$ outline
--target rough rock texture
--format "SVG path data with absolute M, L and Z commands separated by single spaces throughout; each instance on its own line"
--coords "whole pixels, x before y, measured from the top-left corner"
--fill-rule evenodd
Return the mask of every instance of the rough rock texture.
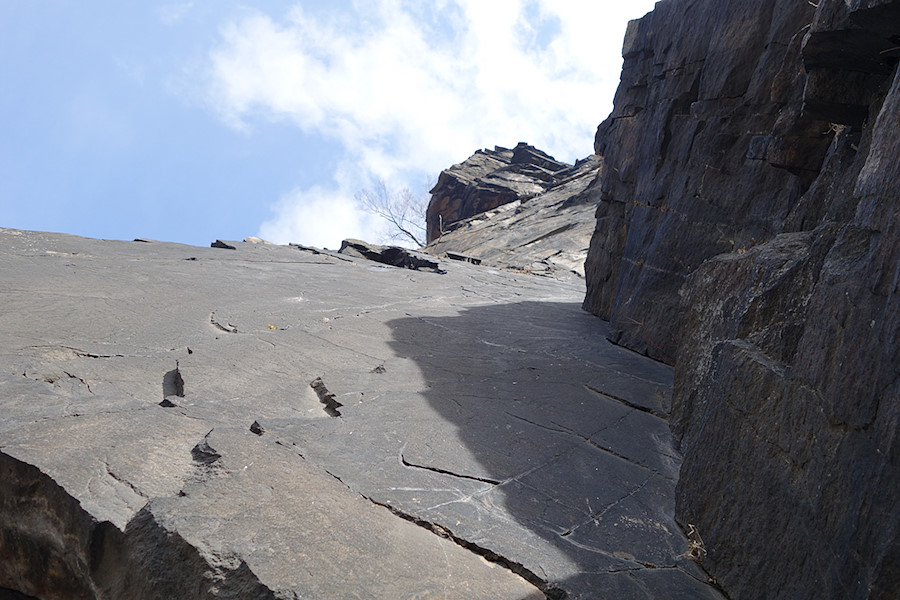
M 598 156 L 592 156 L 578 162 L 572 169 L 567 169 L 565 177 L 535 197 L 516 200 L 455 223 L 451 229 L 422 250 L 430 254 L 478 261 L 488 266 L 560 277 L 575 275 L 584 277 L 584 263 L 594 226 L 594 206 L 584 192 L 589 185 L 600 174 L 602 162 Z
M 413 270 L 421 270 L 434 272 L 440 274 L 445 272 L 439 268 L 438 263 L 410 250 L 395 246 L 382 246 L 368 243 L 360 240 L 349 239 L 343 240 L 339 253 L 366 259 L 392 266 L 405 268 Z
M 702 266 L 685 288 L 687 312 L 678 356 L 675 427 L 686 455 L 679 491 L 679 517 L 700 527 L 710 550 L 706 564 L 735 598 L 866 598 L 886 600 L 900 597 L 900 516 L 896 494 L 900 487 L 900 215 L 900 74 L 895 74 L 887 100 L 871 104 L 872 118 L 856 151 L 844 134 L 837 137 L 828 160 L 828 185 L 837 195 L 824 195 L 820 212 L 842 214 L 855 205 L 855 213 L 847 224 L 825 218 L 813 231 L 786 233 L 744 254 L 719 257 Z M 781 540 L 773 553 L 772 537 Z
M 440 259 L 442 276 L 316 249 L 225 241 L 215 249 L 154 242 L 114 242 L 0 229 L 0 597 L 9 590 L 41 599 L 346 598 L 525 598 L 722 599 L 688 555 L 689 543 L 674 521 L 674 492 L 680 463 L 667 422 L 672 369 L 606 342 L 606 324 L 579 310 L 583 283 L 514 273 Z
M 442 172 L 437 183 L 431 191 L 432 197 L 426 213 L 427 241 L 432 242 L 451 229 L 454 223 L 511 202 L 532 198 L 568 177 L 571 165 L 557 161 L 543 152 L 525 143 L 519 143 L 513 150 L 497 147 L 493 150 L 481 150 L 465 161 Z
M 686 528 L 694 528 L 705 547 L 704 565 L 734 600 L 841 598 L 888 600 L 900 597 L 900 513 L 895 502 L 900 483 L 900 212 L 900 72 L 900 2 L 893 0 L 750 1 L 674 0 L 658 3 L 655 12 L 630 26 L 624 49 L 626 61 L 613 115 L 598 129 L 597 150 L 605 159 L 604 175 L 592 191 L 599 201 L 597 226 L 586 267 L 588 286 L 585 307 L 612 320 L 611 331 L 615 341 L 677 365 L 671 423 L 685 457 L 678 486 L 677 517 Z
M 815 10 L 809 3 L 790 0 L 672 0 L 658 3 L 653 12 L 629 25 L 623 49 L 625 61 L 612 115 L 599 126 L 594 149 L 605 158 L 606 168 L 591 192 L 598 203 L 596 228 L 585 268 L 588 286 L 584 308 L 610 321 L 614 341 L 670 363 L 675 357 L 681 312 L 678 291 L 687 276 L 710 256 L 749 247 L 782 231 L 785 219 L 817 173 L 833 134 L 829 123 L 800 114 L 805 80 L 800 52 L 805 32 Z

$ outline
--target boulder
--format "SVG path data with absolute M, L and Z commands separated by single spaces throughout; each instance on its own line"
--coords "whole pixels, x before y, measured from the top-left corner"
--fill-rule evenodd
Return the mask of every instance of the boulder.
M 363 258 L 386 265 L 414 270 L 425 270 L 444 275 L 445 271 L 441 270 L 438 263 L 410 250 L 396 246 L 383 246 L 372 244 L 360 240 L 348 239 L 343 241 L 338 253 Z

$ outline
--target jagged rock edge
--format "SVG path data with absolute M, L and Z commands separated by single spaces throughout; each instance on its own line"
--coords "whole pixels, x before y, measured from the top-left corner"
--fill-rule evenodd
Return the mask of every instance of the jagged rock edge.
M 0 535 L 3 539 L 4 569 L 0 570 L 0 587 L 39 598 L 42 590 L 73 590 L 72 597 L 98 598 L 109 597 L 155 598 L 161 586 L 171 592 L 196 588 L 199 580 L 203 589 L 215 587 L 227 597 L 237 592 L 241 597 L 275 600 L 275 593 L 263 584 L 245 561 L 238 558 L 234 569 L 224 564 L 212 564 L 197 547 L 159 521 L 150 508 L 149 502 L 131 518 L 123 531 L 110 522 L 97 520 L 66 489 L 37 467 L 0 450 L 0 469 L 9 473 L 0 492 L 0 504 L 43 499 L 44 506 L 33 510 L 54 538 L 65 540 L 65 546 L 57 549 L 48 547 L 43 538 L 28 534 L 29 527 L 14 528 L 4 522 L 3 515 L 24 518 L 18 511 L 0 511 Z M 56 582 L 34 579 L 37 574 L 50 576 L 49 570 L 13 560 L 34 554 L 20 551 L 34 544 L 46 551 L 48 560 L 55 560 L 65 571 Z M 120 575 L 109 578 L 110 565 L 103 565 L 108 551 L 118 563 Z M 9 481 L 39 491 L 37 495 L 16 495 Z M 178 557 L 180 568 L 162 572 L 151 567 L 169 564 L 173 557 Z M 189 564 L 194 563 L 199 569 L 184 571 Z M 146 539 L 148 535 L 160 537 L 155 541 Z M 108 577 L 106 581 L 98 580 L 97 575 Z M 160 579 L 159 573 L 172 576 Z M 68 586 L 61 586 L 64 579 Z
M 386 502 L 381 502 L 354 489 L 339 476 L 320 465 L 315 465 L 346 488 L 372 504 L 386 509 L 396 516 L 414 524 L 442 538 L 447 539 L 490 562 L 497 564 L 505 568 L 537 588 L 545 595 L 548 600 L 565 600 L 569 597 L 566 591 L 554 586 L 520 563 L 516 562 L 488 549 L 456 535 L 449 529 L 440 525 L 415 516 L 399 509 Z M 276 439 L 275 443 L 292 451 L 302 460 L 308 461 L 295 446 Z
M 568 593 L 545 580 L 523 565 L 475 543 L 455 535 L 450 529 L 405 512 L 387 503 L 381 502 L 360 493 L 359 495 L 375 505 L 385 508 L 398 517 L 414 524 L 438 536 L 448 540 L 488 561 L 503 567 L 522 578 L 540 590 L 548 600 L 566 600 Z

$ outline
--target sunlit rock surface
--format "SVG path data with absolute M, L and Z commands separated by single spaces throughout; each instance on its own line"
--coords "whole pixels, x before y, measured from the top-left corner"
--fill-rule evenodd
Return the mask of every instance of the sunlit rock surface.
M 535 196 L 512 201 L 455 223 L 451 230 L 430 243 L 424 250 L 429 253 L 453 259 L 475 261 L 484 265 L 558 277 L 584 276 L 584 263 L 595 224 L 594 213 L 597 208 L 586 190 L 601 172 L 602 162 L 598 156 L 591 156 L 578 162 L 548 188 Z
M 440 259 L 440 271 L 403 268 L 320 250 L 227 241 L 205 248 L 155 242 L 118 242 L 0 229 L 0 406 L 0 587 L 40 598 L 600 598 L 720 598 L 689 555 L 690 544 L 673 520 L 674 494 L 680 460 L 666 422 L 672 373 L 669 368 L 607 343 L 607 324 L 580 310 L 583 281 L 539 277 Z
M 431 192 L 432 196 L 427 211 L 427 241 L 431 242 L 453 229 L 456 222 L 518 200 L 526 200 L 540 194 L 567 178 L 572 167 L 521 141 L 513 150 L 497 146 L 494 150 L 480 150 L 464 161 L 443 171 Z

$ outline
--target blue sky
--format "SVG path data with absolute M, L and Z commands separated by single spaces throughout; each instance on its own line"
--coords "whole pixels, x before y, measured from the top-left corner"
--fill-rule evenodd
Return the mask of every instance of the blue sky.
M 256 1 L 249 3 L 227 0 L 118 2 L 47 0 L 0 2 L 0 226 L 61 232 L 111 239 L 143 237 L 201 245 L 255 235 L 277 242 L 336 247 L 344 237 L 380 238 L 382 224 L 356 207 L 354 193 L 381 178 L 390 186 L 424 193 L 441 169 L 463 160 L 477 149 L 526 141 L 569 163 L 591 153 L 594 128 L 609 112 L 621 65 L 620 50 L 626 22 L 653 9 L 650 0 L 400 0 Z

